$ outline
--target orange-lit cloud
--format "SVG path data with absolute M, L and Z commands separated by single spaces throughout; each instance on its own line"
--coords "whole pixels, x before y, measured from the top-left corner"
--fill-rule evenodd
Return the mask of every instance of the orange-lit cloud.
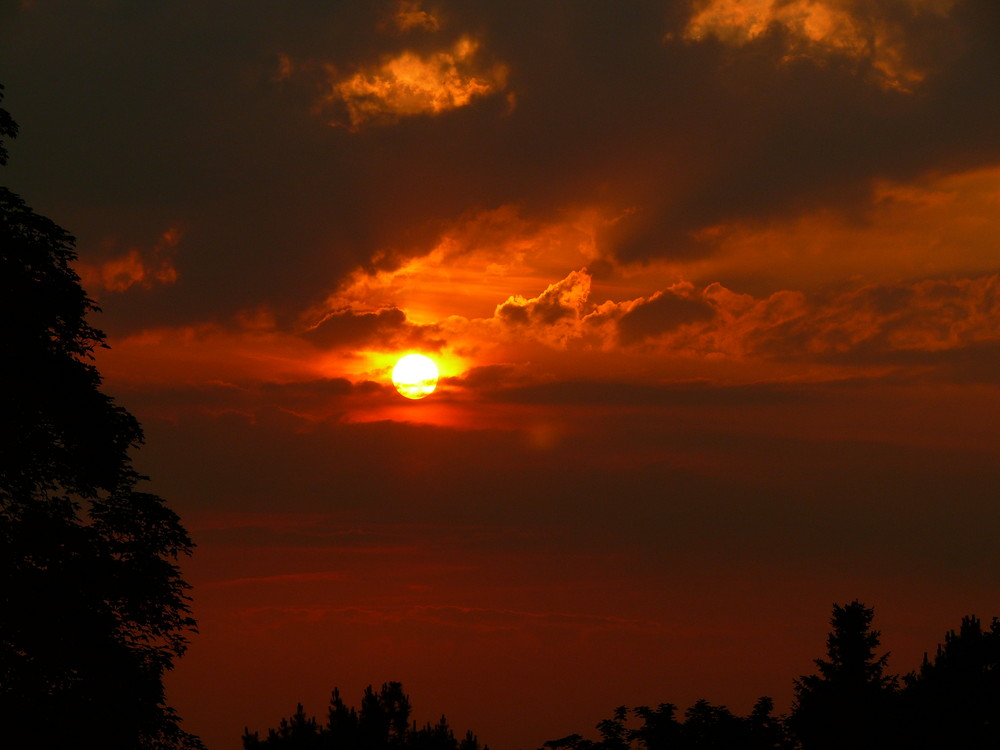
M 933 278 L 955 273 L 965 276 L 987 275 L 997 269 L 995 239 L 1000 233 L 1000 213 L 995 209 L 1000 198 L 1000 167 L 987 167 L 954 174 L 932 174 L 906 182 L 881 180 L 874 183 L 870 204 L 861 216 L 847 216 L 824 208 L 781 221 L 760 222 L 734 221 L 710 227 L 700 237 L 715 248 L 714 255 L 676 268 L 705 282 L 726 277 L 766 279 L 769 285 L 815 290 L 833 279 L 861 278 L 886 284 L 905 278 Z
M 660 310 L 651 311 L 641 331 L 659 332 L 659 344 L 690 356 L 717 356 L 790 360 L 848 361 L 881 364 L 904 352 L 928 354 L 1000 343 L 1000 281 L 996 275 L 975 278 L 866 285 L 813 299 L 795 291 L 778 291 L 762 299 L 735 293 L 717 282 L 699 291 L 688 288 Z M 637 307 L 634 302 L 616 322 L 624 344 L 635 339 L 627 316 L 666 297 L 658 293 Z
M 400 0 L 392 16 L 392 22 L 396 29 L 403 32 L 414 30 L 437 31 L 441 26 L 439 19 L 431 13 L 423 9 L 419 0 Z
M 591 281 L 589 274 L 583 271 L 574 271 L 562 280 L 550 285 L 536 297 L 529 299 L 519 295 L 510 297 L 496 308 L 495 317 L 506 327 L 524 331 L 529 336 L 539 334 L 557 345 L 565 343 L 568 339 L 579 336 L 581 317 L 590 293 Z
M 407 50 L 385 59 L 377 65 L 360 69 L 346 78 L 331 70 L 328 92 L 325 97 L 325 105 L 343 111 L 343 119 L 335 119 L 333 123 L 357 130 L 370 125 L 388 125 L 406 117 L 438 114 L 466 106 L 475 100 L 502 92 L 506 88 L 507 68 L 503 64 L 483 62 L 480 52 L 480 43 L 468 36 L 463 36 L 449 48 L 425 55 Z
M 797 290 L 780 290 L 764 297 L 738 293 L 717 282 L 699 289 L 689 282 L 679 282 L 644 297 L 596 304 L 589 300 L 592 280 L 586 270 L 578 270 L 531 298 L 513 297 L 499 305 L 492 320 L 450 321 L 442 328 L 459 336 L 485 337 L 492 331 L 495 344 L 533 341 L 549 347 L 612 351 L 640 347 L 647 355 L 691 358 L 708 362 L 722 359 L 877 364 L 894 361 L 900 353 L 929 354 L 1000 345 L 1000 282 L 995 274 L 973 278 L 856 285 L 835 293 L 809 295 Z
M 597 215 L 585 211 L 569 212 L 558 221 L 544 222 L 527 218 L 515 206 L 505 205 L 494 209 L 473 212 L 456 220 L 443 231 L 432 248 L 425 254 L 399 260 L 394 269 L 374 271 L 359 269 L 345 279 L 318 309 L 310 314 L 318 318 L 332 310 L 398 307 L 405 310 L 409 320 L 427 324 L 452 316 L 474 318 L 491 316 L 499 301 L 518 295 L 568 268 L 579 267 L 593 260 L 595 255 L 594 227 L 598 221 Z
M 791 47 L 788 56 L 836 54 L 872 66 L 883 84 L 895 88 L 905 89 L 921 81 L 925 74 L 911 53 L 897 23 L 886 13 L 875 7 L 863 7 L 841 0 L 703 0 L 690 19 L 684 33 L 686 39 L 695 40 L 714 37 L 728 44 L 744 45 L 776 29 L 786 33 Z M 909 15 L 928 14 L 943 17 L 948 15 L 956 0 L 908 0 L 901 5 Z
M 994 210 L 1000 186 L 997 169 L 876 185 L 874 202 L 863 221 L 823 212 L 765 225 L 735 222 L 713 228 L 716 253 L 709 259 L 622 267 L 595 258 L 597 230 L 607 222 L 597 210 L 567 211 L 550 223 L 511 205 L 469 213 L 444 228 L 426 255 L 393 259 L 384 270 L 357 270 L 315 307 L 278 314 L 266 306 L 246 309 L 227 323 L 156 328 L 114 341 L 101 366 L 116 385 L 145 383 L 178 391 L 170 399 L 159 391 L 157 413 L 182 406 L 251 414 L 270 408 L 311 420 L 338 413 L 350 419 L 412 419 L 415 412 L 400 411 L 387 377 L 396 358 L 405 351 L 423 351 L 437 358 L 444 378 L 434 408 L 464 409 L 486 394 L 565 378 L 581 371 L 610 372 L 629 380 L 669 371 L 671 380 L 702 379 L 733 383 L 808 377 L 822 380 L 856 374 L 949 372 L 967 378 L 984 378 L 992 351 L 1000 345 L 993 239 L 1000 230 Z M 760 268 L 771 274 L 767 283 L 748 288 L 739 281 Z M 420 415 L 453 424 L 461 417 L 423 410 Z M 556 435 L 559 428 L 542 421 L 538 429 Z M 836 285 L 815 282 L 832 274 Z
M 370 312 L 358 312 L 347 308 L 330 311 L 317 323 L 304 332 L 304 337 L 318 346 L 325 348 L 353 348 L 390 350 L 417 347 L 430 350 L 439 350 L 444 342 L 434 337 L 438 330 L 433 325 L 419 326 L 410 323 L 402 310 L 390 307 Z
M 156 285 L 168 285 L 178 282 L 178 273 L 173 262 L 173 254 L 181 239 L 181 231 L 175 227 L 165 231 L 150 250 L 142 251 L 137 248 L 132 248 L 122 255 L 97 264 L 80 263 L 80 275 L 85 288 L 115 292 L 124 292 L 134 287 L 149 289 Z

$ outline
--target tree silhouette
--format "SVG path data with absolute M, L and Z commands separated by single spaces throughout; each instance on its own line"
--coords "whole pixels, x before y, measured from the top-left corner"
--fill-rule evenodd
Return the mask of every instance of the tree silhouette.
M 588 740 L 577 734 L 544 743 L 542 747 L 551 750 L 626 750 L 634 746 L 646 750 L 791 750 L 793 745 L 787 736 L 780 718 L 770 715 L 774 705 L 770 698 L 763 697 L 756 703 L 749 717 L 737 716 L 724 706 L 716 706 L 703 699 L 699 700 L 684 712 L 684 722 L 677 721 L 675 704 L 661 703 L 655 710 L 643 705 L 631 710 L 624 706 L 618 707 L 611 718 L 597 723 L 600 740 Z M 627 723 L 630 714 L 643 722 L 638 728 L 628 728 Z
M 93 351 L 104 344 L 104 334 L 86 321 L 97 310 L 73 270 L 74 238 L 54 223 L 36 213 L 5 186 L 0 189 L 0 331 L 6 354 L 0 405 L 0 719 L 4 743 L 16 747 L 73 747 L 86 737 L 106 749 L 202 747 L 198 739 L 180 729 L 175 711 L 165 703 L 162 677 L 184 650 L 194 626 L 176 559 L 191 552 L 192 544 L 177 516 L 157 496 L 136 490 L 141 478 L 132 467 L 128 452 L 142 442 L 142 431 L 134 417 L 101 391 L 101 377 L 93 363 Z M 0 109 L 0 164 L 6 164 L 8 154 L 2 138 L 15 138 L 18 128 L 6 110 Z
M 766 696 L 760 698 L 755 704 L 746 720 L 747 732 L 747 740 L 744 746 L 750 750 L 789 750 L 794 746 L 786 730 L 782 717 L 772 715 L 774 704 L 772 699 Z
M 925 656 L 920 670 L 904 677 L 902 720 L 904 746 L 915 750 L 945 747 L 991 748 L 1000 747 L 1000 620 L 994 618 L 988 630 L 984 630 L 978 617 L 968 616 L 963 618 L 959 632 L 949 631 L 932 662 Z
M 633 736 L 641 745 L 649 750 L 655 750 L 677 747 L 680 743 L 682 727 L 676 718 L 677 707 L 670 703 L 660 703 L 656 709 L 651 709 L 645 705 L 634 708 L 634 713 L 643 723 L 638 729 L 634 731 Z
M 290 718 L 281 720 L 277 729 L 269 729 L 265 739 L 261 739 L 258 731 L 245 730 L 242 740 L 245 750 L 385 750 L 389 748 L 401 750 L 480 750 L 480 745 L 475 735 L 469 731 L 459 742 L 443 714 L 436 724 L 427 723 L 421 728 L 410 722 L 411 705 L 399 682 L 387 682 L 376 692 L 371 685 L 365 689 L 359 711 L 345 705 L 336 687 L 332 693 L 326 726 L 322 726 L 313 718 L 306 717 L 302 705 L 298 704 L 296 713 Z
M 412 709 L 408 697 L 403 692 L 401 683 L 390 682 L 382 685 L 381 689 L 377 692 L 369 685 L 364 692 L 358 717 L 358 733 L 361 750 L 388 750 L 403 746 L 409 726 L 409 718 Z
M 892 735 L 887 719 L 892 710 L 897 678 L 884 674 L 889 654 L 877 656 L 876 652 L 880 643 L 880 631 L 870 629 L 875 612 L 856 600 L 845 606 L 834 605 L 831 623 L 833 629 L 826 640 L 829 660 L 815 659 L 819 674 L 800 677 L 795 684 L 795 701 L 788 723 L 804 750 L 822 750 L 849 747 L 859 749 L 883 747 Z
M 760 697 L 747 717 L 736 716 L 727 707 L 699 700 L 684 712 L 683 722 L 677 718 L 677 705 L 662 702 L 656 709 L 641 705 L 631 710 L 622 706 L 596 725 L 600 738 L 594 741 L 576 733 L 543 743 L 544 750 L 780 750 L 846 749 L 879 750 L 944 750 L 954 748 L 981 750 L 1000 748 L 1000 619 L 994 617 L 988 630 L 975 615 L 963 618 L 959 632 L 949 631 L 932 662 L 926 655 L 920 670 L 905 676 L 902 690 L 897 677 L 885 673 L 888 655 L 877 655 L 881 634 L 871 628 L 875 611 L 856 600 L 845 606 L 834 605 L 827 645 L 827 659 L 816 659 L 818 673 L 795 680 L 795 700 L 791 716 L 774 716 L 772 699 Z M 637 728 L 628 727 L 629 716 L 642 722 Z

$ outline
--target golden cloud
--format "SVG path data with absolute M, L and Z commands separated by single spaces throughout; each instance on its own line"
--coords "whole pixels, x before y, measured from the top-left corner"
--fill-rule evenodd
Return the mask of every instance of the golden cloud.
M 479 59 L 479 43 L 465 35 L 450 48 L 423 56 L 408 50 L 389 58 L 372 68 L 363 69 L 344 79 L 331 80 L 325 103 L 344 109 L 346 122 L 336 121 L 332 124 L 345 126 L 354 131 L 366 126 L 392 124 L 405 117 L 437 114 L 467 106 L 474 100 L 498 93 L 506 88 L 507 68 L 501 64 L 485 65 Z
M 561 281 L 550 285 L 537 297 L 529 299 L 519 295 L 512 296 L 496 307 L 495 318 L 507 325 L 517 327 L 528 326 L 546 331 L 547 337 L 562 340 L 573 335 L 574 331 L 578 329 L 582 313 L 590 293 L 591 285 L 591 277 L 584 271 L 574 271 Z
M 513 296 L 497 307 L 493 318 L 457 325 L 455 320 L 444 326 L 452 336 L 492 337 L 495 344 L 534 342 L 554 349 L 635 350 L 662 356 L 707 360 L 810 361 L 818 363 L 876 364 L 892 361 L 902 354 L 929 354 L 1000 345 L 1000 277 L 996 274 L 972 278 L 891 283 L 864 284 L 833 294 L 809 296 L 798 290 L 780 290 L 764 297 L 738 293 L 717 282 L 699 289 L 686 280 L 638 298 L 595 304 L 589 300 L 592 279 L 585 269 L 573 272 L 532 298 Z
M 862 15 L 857 12 L 857 5 L 843 0 L 705 0 L 692 16 L 684 32 L 685 39 L 696 40 L 713 37 L 727 44 L 741 46 L 776 28 L 783 30 L 792 42 L 789 59 L 801 55 L 836 54 L 870 63 L 884 86 L 904 90 L 920 82 L 926 73 L 912 60 L 898 25 L 889 18 L 872 13 Z M 905 0 L 911 14 L 948 15 L 956 0 Z
M 406 310 L 408 320 L 427 324 L 452 315 L 474 318 L 492 315 L 499 300 L 515 296 L 522 291 L 569 268 L 578 267 L 591 262 L 596 253 L 594 227 L 600 220 L 591 212 L 566 210 L 558 221 L 546 222 L 525 218 L 517 207 L 509 204 L 492 209 L 468 212 L 443 231 L 432 248 L 424 256 L 395 258 L 396 268 L 375 270 L 359 269 L 341 283 L 320 307 L 310 312 L 315 320 L 333 308 L 370 309 L 397 306 Z

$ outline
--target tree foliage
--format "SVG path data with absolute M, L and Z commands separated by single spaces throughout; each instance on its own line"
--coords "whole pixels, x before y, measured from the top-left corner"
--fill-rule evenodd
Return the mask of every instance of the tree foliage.
M 377 691 L 369 685 L 364 692 L 359 710 L 346 706 L 341 698 L 339 689 L 334 688 L 329 705 L 327 723 L 321 724 L 313 717 L 308 717 L 300 703 L 292 716 L 281 720 L 277 728 L 268 730 L 266 738 L 261 739 L 258 731 L 244 730 L 243 747 L 247 750 L 480 750 L 478 738 L 468 731 L 462 740 L 458 740 L 444 715 L 434 724 L 427 723 L 419 729 L 410 719 L 412 708 L 400 682 L 387 682 Z
M 138 490 L 141 477 L 133 467 L 128 453 L 142 443 L 142 430 L 133 416 L 101 391 L 102 380 L 92 358 L 105 336 L 87 320 L 99 308 L 86 294 L 72 265 L 76 258 L 73 236 L 35 211 L 5 186 L 0 190 L 0 333 L 7 353 L 0 407 L 0 720 L 5 740 L 15 747 L 71 747 L 87 736 L 106 749 L 201 747 L 197 739 L 181 730 L 175 711 L 166 704 L 161 678 L 185 649 L 195 625 L 177 560 L 191 552 L 193 544 L 178 518 L 159 497 Z M 16 137 L 17 127 L 7 111 L 0 108 L 0 164 L 6 164 L 8 154 L 2 139 Z
M 773 703 L 770 698 L 761 697 L 747 717 L 736 716 L 724 705 L 714 705 L 703 699 L 697 701 L 684 712 L 683 720 L 677 719 L 677 706 L 664 702 L 654 709 L 647 706 L 639 706 L 633 709 L 621 706 L 616 709 L 612 718 L 597 723 L 600 740 L 588 740 L 577 734 L 544 743 L 543 750 L 626 750 L 633 748 L 645 750 L 790 750 L 793 746 L 786 733 L 780 718 L 772 715 Z M 629 726 L 630 717 L 641 722 L 638 726 Z
M 1000 747 L 1000 620 L 994 617 L 988 629 L 984 629 L 978 617 L 968 616 L 963 618 L 959 631 L 949 631 L 932 661 L 925 656 L 919 671 L 907 675 L 901 698 L 902 714 L 900 723 L 907 747 L 917 750 L 945 747 L 992 748 Z
M 799 678 L 795 684 L 795 701 L 789 722 L 804 750 L 851 747 L 861 749 L 883 747 L 887 739 L 885 718 L 890 713 L 897 684 L 897 678 L 884 674 L 889 654 L 877 655 L 881 633 L 871 628 L 875 612 L 856 600 L 845 606 L 834 605 L 831 621 L 832 630 L 827 639 L 827 659 L 814 660 L 819 673 Z
M 881 633 L 873 628 L 874 610 L 855 600 L 847 605 L 834 604 L 825 658 L 815 660 L 817 672 L 794 681 L 795 698 L 790 715 L 775 715 L 771 698 L 760 698 L 745 718 L 722 706 L 699 700 L 678 717 L 677 705 L 669 703 L 634 708 L 618 707 L 610 718 L 597 723 L 598 740 L 574 734 L 544 743 L 541 750 L 808 750 L 829 748 L 871 750 L 942 750 L 946 748 L 1000 748 L 1000 619 L 994 618 L 988 629 L 974 616 L 964 617 L 959 631 L 948 631 L 933 660 L 926 657 L 920 669 L 900 679 L 887 673 L 888 654 L 879 654 Z

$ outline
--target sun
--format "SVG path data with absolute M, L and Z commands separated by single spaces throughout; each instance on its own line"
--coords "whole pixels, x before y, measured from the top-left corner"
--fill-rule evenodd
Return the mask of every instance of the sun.
M 429 395 L 435 390 L 439 375 L 438 368 L 432 359 L 420 354 L 410 354 L 401 358 L 394 367 L 391 375 L 392 381 L 398 392 L 403 396 L 410 399 L 421 399 Z

